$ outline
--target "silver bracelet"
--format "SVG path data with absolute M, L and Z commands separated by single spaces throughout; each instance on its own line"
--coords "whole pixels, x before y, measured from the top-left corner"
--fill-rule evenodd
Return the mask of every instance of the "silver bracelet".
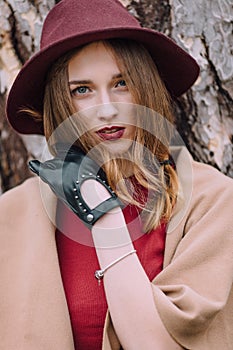
M 104 268 L 99 270 L 96 270 L 94 276 L 95 274 L 95 278 L 100 282 L 100 280 L 102 280 L 104 276 L 104 273 L 110 268 L 114 265 L 116 264 L 128 256 L 137 252 L 135 251 L 137 250 L 133 250 L 129 252 L 120 257 L 108 265 Z

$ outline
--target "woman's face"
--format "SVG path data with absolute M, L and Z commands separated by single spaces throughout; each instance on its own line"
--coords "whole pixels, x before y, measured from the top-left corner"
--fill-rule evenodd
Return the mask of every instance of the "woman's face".
M 74 108 L 78 112 L 90 134 L 97 136 L 104 144 L 111 153 L 122 153 L 127 151 L 132 144 L 135 134 L 135 121 L 133 103 L 134 102 L 132 96 L 113 56 L 102 42 L 95 42 L 86 46 L 73 56 L 69 62 L 68 67 L 69 86 Z

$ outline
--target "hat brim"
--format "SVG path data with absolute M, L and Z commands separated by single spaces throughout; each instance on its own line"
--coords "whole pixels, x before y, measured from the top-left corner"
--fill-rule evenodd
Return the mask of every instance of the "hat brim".
M 168 90 L 172 96 L 178 97 L 187 91 L 195 82 L 199 74 L 199 66 L 193 58 L 176 44 L 173 40 L 161 33 L 147 28 L 115 28 L 103 30 L 86 32 L 82 35 L 74 36 L 56 43 L 41 50 L 32 57 L 22 68 L 16 78 L 12 86 L 7 100 L 6 111 L 9 122 L 16 131 L 23 134 L 44 134 L 42 122 L 38 122 L 21 110 L 26 107 L 32 108 L 41 112 L 43 111 L 43 97 L 47 73 L 52 64 L 61 56 L 70 50 L 95 41 L 116 38 L 122 38 L 134 40 L 142 43 L 149 51 Z

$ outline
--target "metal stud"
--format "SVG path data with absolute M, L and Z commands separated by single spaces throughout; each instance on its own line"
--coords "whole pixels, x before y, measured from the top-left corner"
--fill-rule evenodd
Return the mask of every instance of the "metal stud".
M 85 177 L 84 173 L 83 175 L 81 175 L 82 178 L 86 178 Z
M 82 203 L 81 202 L 78 203 L 80 207 L 81 205 L 82 207 Z
M 76 192 L 77 190 L 78 189 L 74 188 L 73 191 Z
M 79 181 L 77 179 L 76 183 L 79 184 Z
M 87 217 L 86 217 L 88 222 L 91 222 L 94 218 L 95 217 L 91 214 L 88 214 Z
M 78 196 L 75 196 L 75 199 L 78 199 Z

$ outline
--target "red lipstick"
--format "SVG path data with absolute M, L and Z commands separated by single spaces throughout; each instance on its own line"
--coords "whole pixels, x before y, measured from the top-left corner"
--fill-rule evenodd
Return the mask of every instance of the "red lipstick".
M 105 140 L 106 141 L 112 141 L 120 139 L 123 136 L 125 129 L 124 127 L 114 126 L 110 126 L 112 127 L 105 127 L 97 131 L 97 133 L 101 139 Z

